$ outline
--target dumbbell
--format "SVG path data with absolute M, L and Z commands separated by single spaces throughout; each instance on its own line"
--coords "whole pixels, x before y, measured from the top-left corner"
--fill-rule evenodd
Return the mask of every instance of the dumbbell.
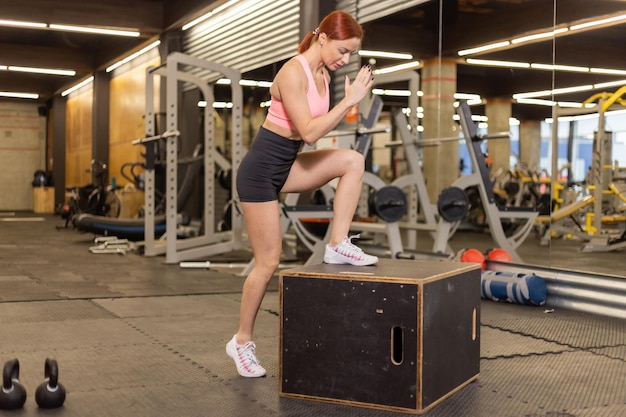
M 45 360 L 44 376 L 46 380 L 38 386 L 35 395 L 35 400 L 39 407 L 48 409 L 61 407 L 64 403 L 66 396 L 66 391 L 63 385 L 58 382 L 58 364 L 56 360 L 49 358 Z
M 3 369 L 3 384 L 2 389 L 0 392 L 0 410 L 14 410 L 22 408 L 26 400 L 27 396 L 26 390 L 19 382 L 19 363 L 18 359 L 13 359 L 6 362 Z

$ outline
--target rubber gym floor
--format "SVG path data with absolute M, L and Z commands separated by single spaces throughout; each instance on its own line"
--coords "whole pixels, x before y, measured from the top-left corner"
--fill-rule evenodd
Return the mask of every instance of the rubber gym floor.
M 116 416 L 399 416 L 399 412 L 280 397 L 278 384 L 279 306 L 277 277 L 273 279 L 258 316 L 256 332 L 257 353 L 269 374 L 263 379 L 240 378 L 223 348 L 236 329 L 243 278 L 231 270 L 182 269 L 177 265 L 165 265 L 161 257 L 150 258 L 132 252 L 125 255 L 89 253 L 95 236 L 71 230 L 55 230 L 63 221 L 56 215 L 43 215 L 43 221 L 25 221 L 24 217 L 42 217 L 31 213 L 0 216 L 0 361 L 19 358 L 21 382 L 29 393 L 23 410 L 0 411 L 0 415 Z M 531 416 L 621 417 L 626 415 L 626 323 L 622 320 L 573 311 L 545 309 L 483 300 L 481 304 L 481 352 L 479 377 L 424 414 L 432 417 Z M 44 380 L 44 360 L 48 357 L 58 360 L 60 381 L 68 392 L 63 408 L 39 411 L 35 402 L 35 389 Z M 545 256 L 546 249 L 533 242 L 523 244 L 522 257 Z M 599 254 L 598 265 L 618 262 L 623 265 L 623 254 Z M 225 254 L 219 261 L 231 262 Z

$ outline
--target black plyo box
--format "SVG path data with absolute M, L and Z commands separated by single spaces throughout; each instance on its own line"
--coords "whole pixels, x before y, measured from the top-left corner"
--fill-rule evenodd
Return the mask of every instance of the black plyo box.
M 280 396 L 301 398 L 418 414 L 428 410 L 478 377 L 480 356 L 480 270 L 476 264 L 448 262 L 381 259 L 378 265 L 366 267 L 321 264 L 281 271 L 279 278 L 280 302 Z

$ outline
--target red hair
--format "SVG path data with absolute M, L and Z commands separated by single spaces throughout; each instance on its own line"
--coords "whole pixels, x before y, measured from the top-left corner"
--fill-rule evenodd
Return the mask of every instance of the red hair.
M 316 31 L 307 33 L 301 42 L 298 47 L 298 53 L 302 53 L 309 49 L 313 41 L 318 38 L 319 33 L 325 33 L 329 39 L 338 40 L 345 40 L 357 37 L 360 41 L 363 37 L 363 29 L 353 16 L 346 12 L 339 10 L 335 10 L 326 16 L 320 23 Z

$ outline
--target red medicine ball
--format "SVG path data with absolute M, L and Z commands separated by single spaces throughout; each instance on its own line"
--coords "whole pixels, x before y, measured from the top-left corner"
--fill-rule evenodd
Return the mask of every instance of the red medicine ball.
M 457 257 L 461 262 L 472 263 L 477 263 L 481 265 L 481 270 L 485 270 L 486 266 L 486 262 L 484 254 L 478 250 L 473 248 L 469 248 L 471 249 L 466 249 L 460 252 L 460 256 Z
M 509 253 L 505 250 L 501 248 L 493 248 L 495 249 L 491 249 L 486 252 L 486 258 L 487 260 L 491 260 L 503 262 L 512 262 L 512 259 Z

